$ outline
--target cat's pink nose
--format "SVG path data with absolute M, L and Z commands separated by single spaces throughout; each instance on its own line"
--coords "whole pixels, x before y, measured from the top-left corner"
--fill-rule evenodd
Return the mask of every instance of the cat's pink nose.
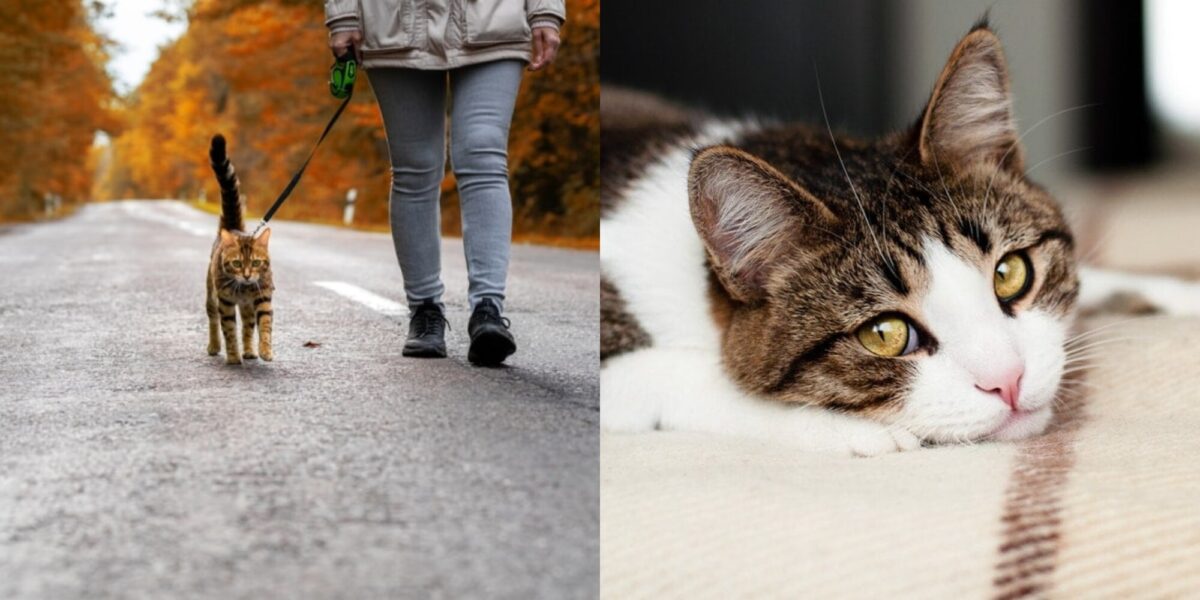
M 996 393 L 1014 412 L 1019 409 L 1018 403 L 1020 394 L 1020 386 L 1023 373 L 1023 364 L 1013 367 L 1002 369 L 997 369 L 983 376 L 977 377 L 975 384 L 978 389 L 990 393 Z

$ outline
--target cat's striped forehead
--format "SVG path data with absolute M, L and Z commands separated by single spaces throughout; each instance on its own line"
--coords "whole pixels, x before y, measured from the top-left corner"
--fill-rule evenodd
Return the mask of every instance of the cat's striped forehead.
M 795 227 L 788 232 L 787 253 L 778 257 L 769 287 L 771 299 L 756 309 L 742 309 L 740 318 L 750 321 L 750 311 L 760 311 L 759 323 L 772 333 L 771 352 L 754 351 L 751 342 L 727 342 L 725 355 L 744 384 L 780 396 L 822 400 L 825 405 L 848 411 L 894 411 L 916 373 L 914 360 L 876 360 L 855 343 L 851 332 L 881 313 L 899 313 L 916 322 L 936 346 L 945 315 L 930 315 L 930 297 L 938 284 L 956 294 L 963 273 L 970 273 L 971 285 L 989 286 L 971 299 L 961 298 L 982 314 L 1004 315 L 990 287 L 997 264 L 1009 252 L 1027 252 L 1036 275 L 1032 290 L 1013 310 L 1033 310 L 1066 321 L 1078 293 L 1071 232 L 1053 199 L 1039 187 L 1011 174 L 980 166 L 955 169 L 949 165 L 928 169 L 908 162 L 888 140 L 874 145 L 843 144 L 844 171 L 827 139 L 798 129 L 748 137 L 738 146 L 761 158 L 821 200 L 836 216 L 835 227 Z M 717 285 L 712 292 L 719 307 L 725 301 Z

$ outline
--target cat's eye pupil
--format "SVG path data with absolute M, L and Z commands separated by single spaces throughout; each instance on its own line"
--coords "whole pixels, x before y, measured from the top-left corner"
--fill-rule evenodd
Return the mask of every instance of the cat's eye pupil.
M 994 272 L 994 286 L 997 297 L 1003 302 L 1010 302 L 1022 296 L 1028 289 L 1032 281 L 1032 266 L 1024 253 L 1014 252 L 1004 256 L 997 265 Z
M 915 333 L 907 320 L 900 316 L 894 315 L 886 315 L 877 318 L 858 329 L 857 337 L 864 348 L 876 355 L 886 357 L 894 357 L 909 353 L 916 349 L 916 340 Z

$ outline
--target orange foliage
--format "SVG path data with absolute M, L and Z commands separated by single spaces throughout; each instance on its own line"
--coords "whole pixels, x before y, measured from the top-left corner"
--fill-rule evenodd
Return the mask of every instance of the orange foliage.
M 110 81 L 103 67 L 106 57 L 106 42 L 91 29 L 89 11 L 80 0 L 5 0 L 0 6 L 0 74 L 6 84 L 0 87 L 0 203 L 0 218 L 26 218 L 41 211 L 45 195 L 57 194 L 70 204 L 86 198 L 92 179 L 90 148 L 97 130 L 116 128 L 116 122 L 109 108 L 113 97 Z
M 114 159 L 98 190 L 103 197 L 195 197 L 205 190 L 208 198 L 216 198 L 216 189 L 206 161 L 208 141 L 214 132 L 226 134 L 252 212 L 262 214 L 299 166 L 339 102 L 328 94 L 327 81 L 330 58 L 320 0 L 196 0 L 188 14 L 189 26 L 184 35 L 163 52 L 129 102 L 125 130 L 114 142 Z M 518 102 L 510 149 L 517 233 L 590 238 L 598 235 L 598 100 L 599 4 L 597 0 L 568 0 L 569 19 L 558 63 L 547 72 L 528 75 Z M 279 213 L 279 218 L 333 221 L 339 218 L 347 189 L 358 188 L 358 218 L 366 224 L 386 224 L 390 170 L 381 118 L 365 75 L 359 79 L 354 100 L 315 158 L 296 192 Z M 445 231 L 458 232 L 456 194 L 448 176 L 443 202 Z

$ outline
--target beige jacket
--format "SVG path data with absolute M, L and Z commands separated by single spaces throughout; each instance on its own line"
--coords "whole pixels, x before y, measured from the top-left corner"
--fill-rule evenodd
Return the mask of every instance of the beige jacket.
M 471 64 L 506 59 L 530 60 L 532 27 L 559 27 L 565 20 L 564 0 L 326 0 L 326 23 L 331 33 L 359 29 L 363 31 L 363 67 L 392 67 L 443 70 Z

